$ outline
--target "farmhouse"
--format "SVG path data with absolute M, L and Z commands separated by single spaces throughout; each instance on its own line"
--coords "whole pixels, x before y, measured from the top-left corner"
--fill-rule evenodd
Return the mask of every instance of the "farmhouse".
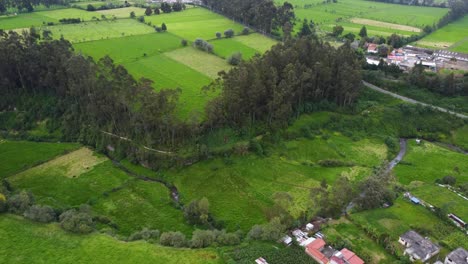
M 354 253 L 346 248 L 343 248 L 343 249 L 330 258 L 330 264 L 364 264 L 365 262 Z
M 264 258 L 260 257 L 261 258 L 258 258 L 254 261 L 258 264 L 268 264 L 268 263 Z
M 318 238 L 308 245 L 306 247 L 306 253 L 310 256 L 316 261 L 321 264 L 362 264 L 366 263 L 353 252 L 346 248 L 344 248 L 340 251 L 338 251 L 333 248 L 329 246 L 326 246 L 326 242 L 322 239 Z
M 416 232 L 411 230 L 401 235 L 399 239 L 399 243 L 405 246 L 406 248 L 403 255 L 409 255 L 411 261 L 419 260 L 423 262 L 427 261 L 429 259 L 433 256 L 439 253 L 440 249 L 438 246 L 433 243 L 427 238 L 423 237 Z
M 451 252 L 447 255 L 445 259 L 444 264 L 468 264 L 468 251 L 462 248 L 457 248 L 457 249 Z
M 378 48 L 377 44 L 370 43 L 369 45 L 368 43 L 367 51 L 368 53 L 372 53 L 374 54 L 378 53 Z
M 322 251 L 324 251 L 326 243 L 323 239 L 317 239 L 313 241 L 313 242 L 306 246 L 305 252 L 320 264 L 325 264 L 329 262 L 329 260 Z

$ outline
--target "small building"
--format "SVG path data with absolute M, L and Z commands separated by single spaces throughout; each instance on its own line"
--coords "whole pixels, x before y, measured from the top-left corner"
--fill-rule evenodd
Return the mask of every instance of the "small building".
M 317 262 L 320 264 L 327 264 L 330 260 L 321 252 L 324 248 L 326 244 L 324 240 L 322 239 L 317 239 L 313 241 L 313 242 L 306 246 L 305 252 L 310 256 Z
M 358 256 L 353 252 L 347 249 L 348 248 L 343 248 L 340 252 L 343 257 L 342 259 L 343 259 L 346 264 L 364 264 L 365 262 Z
M 466 222 L 465 222 L 460 218 L 454 214 L 450 213 L 451 214 L 448 214 L 449 219 L 450 219 L 458 226 L 462 228 L 465 228 L 467 226 Z
M 415 204 L 420 204 L 420 200 L 417 198 L 413 196 L 414 197 L 409 198 L 411 199 L 409 200 Z
M 292 239 L 291 237 L 286 235 L 286 236 L 281 239 L 281 242 L 285 244 L 287 246 L 291 245 L 292 243 Z
M 468 264 L 468 251 L 462 248 L 457 248 L 457 249 L 451 252 L 446 256 L 444 264 Z
M 374 54 L 378 53 L 378 45 L 376 44 L 370 43 L 369 45 L 368 43 L 367 49 L 367 53 L 371 53 Z
M 409 256 L 411 261 L 419 260 L 423 262 L 427 261 L 429 259 L 435 255 L 439 253 L 440 249 L 437 245 L 433 243 L 427 238 L 423 237 L 416 232 L 411 230 L 401 235 L 399 239 L 399 243 L 406 247 L 404 254 Z
M 264 258 L 260 257 L 261 258 L 258 258 L 254 261 L 258 264 L 268 264 L 268 263 Z
M 310 231 L 314 229 L 314 225 L 312 223 L 308 223 L 307 225 L 306 223 L 306 231 Z
M 415 143 L 419 145 L 421 143 L 421 139 L 416 139 L 415 141 L 417 142 Z

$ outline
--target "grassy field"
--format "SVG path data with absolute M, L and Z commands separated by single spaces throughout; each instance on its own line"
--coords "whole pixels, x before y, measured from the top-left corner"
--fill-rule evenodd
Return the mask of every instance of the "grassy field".
M 114 17 L 121 18 L 130 18 L 130 12 L 134 12 L 137 17 L 139 16 L 143 16 L 145 12 L 145 8 L 133 7 L 125 7 L 127 8 L 123 8 L 104 10 L 96 11 L 96 12 L 99 16 L 104 15 L 108 18 Z
M 95 233 L 90 235 L 77 235 L 66 233 L 56 224 L 37 224 L 12 215 L 0 215 L 0 253 L 1 257 L 0 263 L 18 264 L 23 263 L 105 263 L 144 263 L 177 264 L 181 263 L 194 264 L 205 264 L 224 263 L 213 249 L 194 250 L 169 248 L 143 242 L 134 242 L 128 243 L 117 240 L 107 235 Z
M 8 178 L 13 188 L 19 190 L 23 189 L 30 190 L 36 197 L 39 202 L 61 208 L 65 208 L 69 206 L 75 206 L 98 199 L 106 192 L 124 183 L 129 177 L 123 172 L 113 167 L 112 162 L 103 158 L 94 156 L 92 152 L 84 148 L 70 153 Z
M 43 27 L 43 29 L 49 29 L 55 38 L 59 38 L 63 35 L 68 40 L 73 43 L 114 38 L 137 35 L 147 34 L 155 32 L 153 28 L 144 24 L 138 22 L 132 19 L 121 19 L 113 21 L 110 20 L 106 21 L 93 21 L 76 24 L 60 25 Z
M 207 101 L 216 94 L 212 92 L 203 92 L 202 87 L 209 84 L 212 80 L 207 76 L 184 65 L 162 54 L 149 57 L 133 62 L 123 64 L 130 73 L 137 78 L 145 77 L 154 81 L 154 85 L 157 89 L 168 88 L 181 88 L 181 93 L 178 104 L 178 110 L 180 118 L 188 118 L 194 115 L 201 119 L 204 112 L 204 107 Z
M 418 45 L 432 48 L 441 49 L 447 49 L 454 51 L 468 53 L 468 15 L 465 15 L 465 17 L 447 25 L 439 29 L 433 33 L 427 36 L 421 40 L 416 42 Z
M 255 33 L 244 36 L 237 36 L 229 39 L 224 38 L 211 41 L 214 46 L 214 50 L 215 54 L 223 58 L 226 58 L 236 52 L 242 53 L 244 59 L 249 59 L 256 54 L 262 54 L 268 50 L 277 43 L 277 42 L 260 34 Z
M 191 8 L 181 12 L 173 12 L 168 14 L 154 15 L 145 18 L 145 21 L 150 22 L 154 25 L 160 25 L 163 23 L 167 24 L 168 31 L 182 38 L 192 41 L 198 38 L 202 38 L 206 40 L 217 38 L 215 37 L 216 32 L 223 32 L 228 29 L 233 29 L 237 34 L 241 32 L 243 28 L 242 26 L 222 16 L 209 11 L 209 10 L 202 8 Z
M 76 50 L 92 57 L 96 60 L 108 55 L 117 63 L 121 64 L 127 62 L 134 62 L 143 58 L 152 56 L 181 47 L 180 38 L 172 34 L 165 32 L 167 33 L 156 33 L 118 38 L 78 43 L 73 45 Z
M 386 252 L 384 248 L 375 242 L 365 233 L 354 224 L 348 220 L 341 218 L 343 219 L 332 221 L 321 231 L 326 235 L 326 239 L 329 243 L 334 242 L 347 241 L 350 245 L 350 249 L 358 255 L 362 257 L 365 255 L 370 257 L 370 261 L 365 263 L 374 264 L 383 263 L 381 264 L 389 263 L 387 264 L 393 263 L 396 261 L 395 257 Z
M 57 24 L 58 20 L 43 16 L 40 14 L 41 12 L 22 14 L 15 16 L 0 16 L 0 29 L 9 30 L 9 29 L 28 28 L 32 26 L 41 26 L 44 24 L 42 23 L 53 22 Z
M 216 79 L 218 76 L 218 72 L 223 70 L 228 72 L 231 67 L 226 61 L 214 55 L 204 52 L 192 47 L 185 47 L 187 48 L 179 49 L 165 53 L 165 55 L 207 76 L 212 79 Z
M 108 216 L 114 222 L 119 226 L 118 234 L 129 235 L 144 228 L 157 229 L 161 231 L 181 231 L 187 235 L 191 235 L 192 227 L 186 224 L 181 210 L 175 208 L 170 197 L 168 189 L 160 183 L 150 182 L 145 182 L 136 180 L 130 182 L 122 189 L 111 193 L 106 197 L 98 201 L 93 207 L 97 213 Z
M 9 141 L 0 139 L 0 179 L 10 176 L 18 172 L 49 160 L 68 151 L 78 148 L 79 144 L 69 143 L 44 143 L 20 141 Z
M 436 22 L 444 15 L 449 9 L 414 6 L 409 6 L 376 2 L 372 2 L 361 0 L 343 0 L 336 3 L 323 3 L 317 0 L 292 0 L 291 2 L 295 7 L 296 16 L 301 20 L 305 18 L 312 20 L 322 29 L 329 31 L 334 25 L 339 24 L 344 26 L 346 32 L 350 32 L 357 33 L 355 28 L 359 28 L 363 25 L 367 25 L 369 35 L 390 35 L 393 31 L 405 35 L 411 35 L 414 30 L 403 26 L 409 26 L 421 29 L 426 25 L 431 25 Z M 393 24 L 395 25 L 382 24 L 377 22 L 384 22 Z M 358 19 L 368 19 L 366 22 Z M 369 33 L 369 27 L 372 27 L 371 30 Z
M 453 132 L 452 131 L 452 136 L 450 139 L 450 143 L 454 144 L 468 151 L 468 125 L 465 125 L 465 126 Z
M 401 183 L 405 184 L 409 184 L 413 181 L 418 181 L 426 183 L 433 184 L 436 179 L 440 179 L 447 175 L 455 176 L 458 182 L 464 182 L 468 181 L 468 160 L 467 156 L 444 148 L 428 142 L 424 141 L 421 145 L 417 145 L 414 140 L 410 140 L 408 147 L 408 151 L 403 160 L 407 164 L 399 164 L 395 169 L 395 173 Z
M 331 185 L 338 176 L 344 175 L 353 180 L 361 179 L 370 173 L 370 166 L 376 165 L 386 156 L 386 148 L 382 143 L 368 140 L 353 143 L 350 139 L 336 135 L 325 141 L 320 139 L 288 142 L 283 146 L 273 150 L 271 157 L 261 157 L 250 155 L 233 158 L 229 161 L 218 159 L 200 162 L 182 170 L 172 170 L 165 173 L 168 180 L 173 180 L 182 195 L 182 200 L 186 202 L 195 199 L 205 197 L 209 199 L 212 211 L 217 218 L 226 222 L 228 229 L 234 230 L 239 227 L 245 230 L 256 224 L 266 221 L 264 212 L 272 203 L 272 195 L 277 192 L 288 192 L 295 198 L 295 203 L 291 211 L 296 217 L 309 203 L 309 193 L 311 188 L 318 186 L 324 178 Z M 315 162 L 319 160 L 335 158 L 348 161 L 356 161 L 357 166 L 327 168 L 319 166 Z M 356 156 L 357 152 L 362 154 Z

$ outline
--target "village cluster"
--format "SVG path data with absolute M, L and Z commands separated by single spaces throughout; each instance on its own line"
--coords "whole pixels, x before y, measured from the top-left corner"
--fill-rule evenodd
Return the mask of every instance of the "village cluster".
M 416 64 L 420 64 L 433 71 L 437 71 L 441 69 L 460 70 L 468 71 L 468 54 L 461 53 L 444 50 L 434 50 L 416 47 L 408 45 L 398 49 L 394 49 L 390 54 L 385 57 L 379 57 L 378 52 L 379 44 L 368 43 L 364 46 L 367 54 L 366 56 L 366 60 L 368 64 L 378 65 L 381 60 L 389 64 L 393 64 L 399 66 L 402 70 L 407 71 L 412 68 Z

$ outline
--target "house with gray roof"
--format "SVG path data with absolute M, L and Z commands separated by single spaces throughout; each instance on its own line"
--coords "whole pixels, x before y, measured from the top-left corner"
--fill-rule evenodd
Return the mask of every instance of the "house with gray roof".
M 430 241 L 430 239 L 423 237 L 415 231 L 411 230 L 401 235 L 399 239 L 399 243 L 406 247 L 404 254 L 409 256 L 411 261 L 419 260 L 423 262 L 428 260 L 435 255 L 439 253 L 440 249 L 437 245 Z
M 468 264 L 468 251 L 462 248 L 457 248 L 457 249 L 451 252 L 447 255 L 445 259 L 444 264 Z

